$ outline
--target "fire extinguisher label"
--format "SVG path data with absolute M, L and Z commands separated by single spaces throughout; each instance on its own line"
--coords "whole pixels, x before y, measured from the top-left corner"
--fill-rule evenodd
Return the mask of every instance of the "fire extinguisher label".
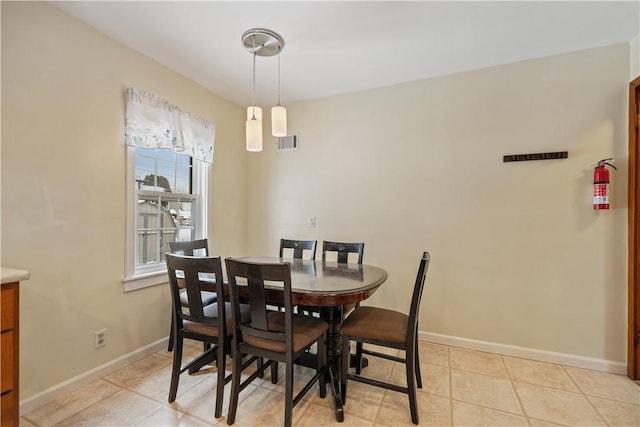
M 608 204 L 607 184 L 605 183 L 601 183 L 603 184 L 594 184 L 594 188 L 593 186 L 594 192 L 594 204 Z

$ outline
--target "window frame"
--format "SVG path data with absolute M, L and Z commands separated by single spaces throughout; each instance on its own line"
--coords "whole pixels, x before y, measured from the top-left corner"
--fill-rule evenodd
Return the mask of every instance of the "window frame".
M 126 166 L 126 192 L 125 196 L 126 202 L 125 235 L 125 262 L 124 293 L 168 282 L 166 264 L 160 263 L 136 268 L 136 256 L 137 226 L 138 214 L 137 210 L 139 195 L 135 175 L 136 147 L 125 146 Z M 196 201 L 196 215 L 194 239 L 201 239 L 207 236 L 208 179 L 210 167 L 208 163 L 193 159 L 192 164 L 192 192 L 190 196 Z M 170 193 L 163 193 L 168 197 L 181 196 L 180 194 Z M 141 194 L 149 195 L 149 190 L 140 190 Z

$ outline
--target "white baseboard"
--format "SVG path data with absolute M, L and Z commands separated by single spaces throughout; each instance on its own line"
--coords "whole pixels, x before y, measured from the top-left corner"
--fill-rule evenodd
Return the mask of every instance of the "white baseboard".
M 490 342 L 458 337 L 426 332 L 419 332 L 419 340 L 424 341 L 475 350 L 494 353 L 509 356 L 545 362 L 623 375 L 627 374 L 627 364 L 620 362 L 562 353 Z
M 133 363 L 146 357 L 167 347 L 168 338 L 164 338 L 132 352 L 124 355 L 120 357 L 49 388 L 30 397 L 20 401 L 20 407 L 19 411 L 21 416 L 54 400 L 78 389 Z

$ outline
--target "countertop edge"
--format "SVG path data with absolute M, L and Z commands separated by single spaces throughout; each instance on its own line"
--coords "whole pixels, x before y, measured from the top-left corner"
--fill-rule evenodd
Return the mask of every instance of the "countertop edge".
M 20 270 L 4 267 L 0 267 L 1 284 L 12 283 L 30 279 L 30 274 L 28 271 Z

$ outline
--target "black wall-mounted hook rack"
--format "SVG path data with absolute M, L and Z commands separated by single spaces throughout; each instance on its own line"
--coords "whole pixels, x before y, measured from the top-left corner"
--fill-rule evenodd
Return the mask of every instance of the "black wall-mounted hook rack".
M 527 161 L 536 160 L 564 159 L 568 158 L 568 151 L 561 151 L 557 152 L 551 152 L 541 153 L 525 154 L 507 155 L 503 156 L 503 162 Z

